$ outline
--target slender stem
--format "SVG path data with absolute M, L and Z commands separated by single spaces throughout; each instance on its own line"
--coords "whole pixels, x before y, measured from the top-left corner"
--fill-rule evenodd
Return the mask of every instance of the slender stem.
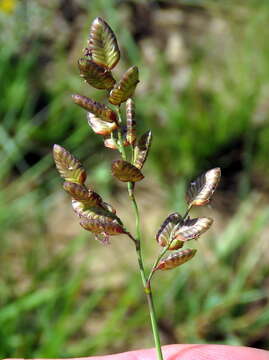
M 163 360 L 163 356 L 161 346 L 157 321 L 156 319 L 157 319 L 156 313 L 154 305 L 152 293 L 151 289 L 150 282 L 148 282 L 146 290 L 146 295 L 148 303 L 150 315 L 151 322 L 152 328 L 155 344 L 158 360 Z
M 187 209 L 183 217 L 183 220 L 185 220 L 188 215 L 190 210 L 191 210 L 192 205 L 190 204 Z
M 130 198 L 131 199 L 135 214 L 136 222 L 136 249 L 139 267 L 140 272 L 144 288 L 147 286 L 147 281 L 145 273 L 142 255 L 141 246 L 141 239 L 140 222 L 140 218 L 139 211 L 136 200 L 134 195 L 133 188 L 134 187 L 132 183 L 128 181 L 128 190 Z
M 134 144 L 130 145 L 132 146 L 132 165 L 134 162 L 134 155 L 135 145 Z
M 136 233 L 138 241 L 141 241 L 140 221 L 140 216 L 138 207 L 134 194 L 134 184 L 130 182 L 128 182 L 128 191 L 130 198 L 131 199 L 134 210 L 136 217 Z
M 125 160 L 127 159 L 126 156 L 125 150 L 124 148 L 122 138 L 121 129 L 118 129 L 118 149 L 122 156 L 123 160 L 127 161 Z
M 137 238 L 136 249 L 139 267 L 143 285 L 145 291 L 149 309 L 150 316 L 153 335 L 157 354 L 158 360 L 163 360 L 163 358 L 160 340 L 156 313 L 153 300 L 152 292 L 151 288 L 150 283 L 146 278 L 143 262 L 142 254 L 141 249 L 141 242 L 140 221 L 139 210 L 137 204 L 134 194 L 133 189 L 134 188 L 132 183 L 128 183 L 128 189 L 129 193 L 134 209 L 136 216 L 136 234 Z
M 141 247 L 141 239 L 140 222 L 140 218 L 138 206 L 134 194 L 134 183 L 128 181 L 128 192 L 134 209 L 136 221 L 136 239 L 129 233 L 126 234 L 134 241 L 136 250 L 139 268 L 140 273 L 146 296 L 148 304 L 151 322 L 152 329 L 158 360 L 163 360 L 163 358 L 160 340 L 156 313 L 154 305 L 150 282 L 147 280 L 144 267 L 142 254 Z M 121 129 L 118 129 L 118 148 L 124 160 L 127 159 L 124 147 L 122 138 Z M 119 124 L 123 123 L 122 122 L 119 106 L 115 109 L 117 110 Z M 132 146 L 132 159 L 134 155 L 134 149 Z
M 132 234 L 127 231 L 126 231 L 125 235 L 126 234 L 134 243 L 136 247 L 137 241 L 132 235 Z
M 169 242 L 168 247 L 167 245 L 159 255 L 156 260 L 152 268 L 147 280 L 147 283 L 150 283 L 150 281 L 154 273 L 154 271 L 156 267 L 159 263 L 159 262 L 163 256 L 164 256 L 167 251 L 169 247 L 170 243 Z

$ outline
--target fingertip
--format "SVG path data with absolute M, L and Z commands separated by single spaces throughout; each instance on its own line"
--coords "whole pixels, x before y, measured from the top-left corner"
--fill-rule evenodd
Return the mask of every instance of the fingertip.
M 177 344 L 164 347 L 165 359 L 168 360 L 269 360 L 269 352 L 267 351 L 253 348 L 238 346 L 219 345 L 211 344 L 200 344 L 176 345 Z
M 269 352 L 267 351 L 253 348 L 237 346 L 202 344 L 187 344 L 179 345 L 175 344 L 162 347 L 164 360 L 269 360 Z M 144 350 L 133 351 L 116 355 L 109 356 L 104 359 L 96 358 L 96 360 L 157 360 L 156 349 L 146 349 Z

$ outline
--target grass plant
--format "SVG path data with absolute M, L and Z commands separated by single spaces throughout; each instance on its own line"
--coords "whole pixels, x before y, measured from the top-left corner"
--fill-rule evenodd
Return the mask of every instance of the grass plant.
M 137 105 L 138 129 L 141 133 L 150 127 L 155 137 L 147 167 L 148 177 L 158 177 L 152 190 L 161 195 L 161 208 L 171 207 L 181 212 L 186 177 L 193 178 L 203 169 L 211 167 L 217 161 L 224 170 L 224 183 L 236 197 L 238 189 L 227 175 L 232 171 L 239 177 L 246 177 L 247 191 L 243 191 L 240 206 L 229 209 L 229 216 L 218 215 L 219 207 L 215 211 L 217 232 L 213 229 L 199 245 L 200 256 L 191 265 L 185 264 L 187 274 L 180 271 L 160 277 L 156 290 L 156 309 L 163 343 L 201 341 L 245 345 L 268 348 L 268 267 L 266 251 L 266 236 L 268 219 L 267 194 L 261 195 L 262 187 L 255 191 L 255 185 L 266 184 L 268 128 L 267 94 L 268 54 L 268 1 L 245 1 L 241 3 L 199 2 L 211 20 L 221 20 L 233 44 L 218 62 L 211 50 L 216 48 L 217 39 L 201 30 L 201 39 L 206 39 L 197 51 L 191 46 L 188 61 L 191 71 L 191 81 L 182 94 L 172 87 L 174 70 L 168 62 L 163 49 L 157 46 L 157 55 L 151 67 L 140 66 L 146 61 L 142 49 L 142 41 L 134 40 L 134 33 L 127 32 L 133 17 L 126 20 L 126 8 L 117 2 L 97 0 L 81 4 L 82 19 L 71 33 L 81 40 L 88 30 L 83 25 L 99 14 L 110 20 L 128 57 L 123 60 L 124 68 L 135 62 L 141 69 L 141 76 L 152 90 L 147 98 L 137 92 Z M 57 206 L 64 201 L 58 194 L 60 181 L 56 178 L 49 149 L 52 143 L 59 142 L 76 154 L 91 171 L 91 177 L 97 189 L 108 198 L 111 190 L 116 190 L 108 175 L 109 161 L 104 161 L 103 146 L 95 136 L 88 141 L 89 132 L 78 108 L 70 106 L 68 96 L 73 91 L 81 92 L 85 90 L 77 76 L 68 41 L 54 32 L 52 41 L 48 28 L 53 29 L 53 19 L 61 13 L 54 7 L 44 8 L 40 2 L 28 0 L 28 12 L 14 11 L 8 15 L 0 13 L 0 20 L 2 25 L 0 66 L 1 78 L 0 127 L 1 178 L 0 203 L 1 246 L 0 317 L 0 357 L 42 357 L 83 356 L 137 348 L 142 342 L 141 335 L 138 343 L 132 335 L 142 333 L 144 346 L 151 346 L 151 334 L 145 325 L 147 316 L 139 288 L 139 280 L 126 255 L 131 248 L 120 251 L 125 266 L 116 262 L 110 272 L 100 268 L 98 280 L 108 284 L 100 290 L 93 275 L 93 268 L 84 267 L 83 257 L 86 250 L 104 256 L 96 245 L 88 249 L 88 239 L 85 234 L 78 235 L 71 225 L 67 233 L 53 230 L 51 214 L 62 213 Z M 145 239 L 153 239 L 153 232 L 166 214 L 158 209 L 151 230 L 147 229 Z M 66 224 L 73 224 L 72 214 L 57 218 L 59 228 L 67 228 Z M 216 277 L 210 278 L 199 276 L 206 265 L 214 270 Z M 231 285 L 230 279 L 238 275 L 240 279 L 233 288 L 233 297 L 226 298 Z M 211 74 L 205 91 L 197 90 L 200 80 Z M 153 240 L 145 244 L 146 256 L 157 249 Z M 168 165 L 167 176 L 162 176 L 168 156 L 175 165 L 174 171 Z M 157 68 L 160 83 L 155 86 L 150 68 Z M 233 162 L 235 148 L 239 158 L 244 154 L 244 163 Z M 116 202 L 121 207 L 123 215 L 129 211 L 120 198 Z M 214 81 L 219 77 L 225 86 L 213 87 Z M 115 324 L 119 324 L 125 335 L 117 342 L 120 335 Z M 214 129 L 216 137 L 213 144 L 207 140 Z M 156 34 L 152 33 L 146 37 L 155 44 Z M 95 318 L 96 330 L 89 323 L 88 318 Z M 118 31 L 124 18 L 126 31 Z M 44 62 L 44 48 L 50 61 Z M 151 199 L 145 186 L 141 191 Z M 184 16 L 191 14 L 191 9 L 182 12 Z M 53 74 L 53 82 L 48 80 L 47 74 Z M 187 33 L 179 23 L 178 30 Z M 202 215 L 210 216 L 210 209 Z M 115 247 L 122 240 L 115 240 Z M 155 5 L 151 13 L 159 9 Z M 142 210 L 142 220 L 146 214 Z M 146 262 L 147 272 L 150 265 Z

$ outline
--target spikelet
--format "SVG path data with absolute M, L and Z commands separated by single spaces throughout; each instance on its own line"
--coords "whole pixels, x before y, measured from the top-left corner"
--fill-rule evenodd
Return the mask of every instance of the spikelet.
M 80 201 L 78 201 L 73 199 L 72 202 L 72 206 L 74 211 L 78 217 L 89 218 L 102 218 L 103 221 L 108 221 L 112 222 L 114 221 L 122 225 L 122 221 L 120 219 L 116 214 L 116 212 L 114 208 L 110 205 L 106 203 L 101 200 L 101 202 L 97 199 L 92 197 L 92 204 L 86 204 Z M 96 199 L 95 205 L 94 203 L 94 199 Z
M 116 235 L 120 234 L 125 233 L 125 231 L 122 226 L 115 222 L 105 221 L 96 217 L 97 218 L 82 218 L 80 222 L 80 225 L 86 230 L 94 233 L 95 234 L 101 233 L 105 233 L 108 235 Z
M 125 233 L 125 229 L 123 227 L 121 220 L 116 216 L 115 212 L 110 212 L 110 205 L 105 203 L 102 204 L 103 208 L 97 207 L 87 207 L 84 203 L 73 200 L 72 205 L 75 212 L 81 219 L 80 225 L 85 229 L 96 234 L 116 235 L 118 234 Z M 107 210 L 105 208 L 106 206 Z
M 113 122 L 117 123 L 117 116 L 115 112 L 105 105 L 95 101 L 85 96 L 75 94 L 71 96 L 74 102 L 74 103 L 78 105 L 102 120 L 108 122 Z
M 111 72 L 95 63 L 90 59 L 86 57 L 78 59 L 78 65 L 80 72 L 80 76 L 90 85 L 98 89 L 105 89 L 109 90 L 114 87 L 115 82 L 116 82 L 111 73 Z
M 126 139 L 129 144 L 134 144 L 136 140 L 136 130 L 135 111 L 135 104 L 133 99 L 131 98 L 129 98 L 126 102 L 126 116 L 127 130 Z
M 105 136 L 110 135 L 118 126 L 115 122 L 111 122 L 105 121 L 97 117 L 97 116 L 90 112 L 88 112 L 87 115 L 88 124 L 95 133 L 98 134 Z
M 173 253 L 167 257 L 160 261 L 160 263 L 155 267 L 154 271 L 159 270 L 169 270 L 179 266 L 192 259 L 196 253 L 198 251 L 195 249 L 184 249 L 174 253 Z
M 83 185 L 86 179 L 87 175 L 85 170 L 79 160 L 76 159 L 71 153 L 61 146 L 56 144 L 55 144 L 53 148 L 53 155 L 56 166 L 57 169 L 61 177 L 68 181 L 75 183 L 77 183 Z
M 120 53 L 116 38 L 112 30 L 108 24 L 101 18 L 97 17 L 93 22 L 91 26 L 88 44 L 88 50 L 89 54 L 94 62 L 99 65 L 104 67 L 110 70 L 115 67 L 118 62 L 120 58 Z
M 120 80 L 114 87 L 110 92 L 109 99 L 108 99 L 111 104 L 115 105 L 119 105 L 124 102 L 129 98 L 132 96 L 139 81 L 138 75 L 138 69 L 135 65 L 126 71 Z
M 69 181 L 65 181 L 63 185 L 63 189 L 74 199 L 83 202 L 87 202 L 89 195 L 88 189 L 83 185 L 76 183 L 71 182 Z
M 184 242 L 189 240 L 196 239 L 209 229 L 213 222 L 213 219 L 205 217 L 203 218 L 197 218 L 191 219 L 189 218 L 184 221 L 182 225 L 180 222 L 175 228 L 173 231 L 173 239 Z
M 172 250 L 176 250 L 182 247 L 183 246 L 183 242 L 175 238 L 172 238 L 171 235 L 176 225 L 182 221 L 182 217 L 179 213 L 175 212 L 175 213 L 170 214 L 164 221 L 159 230 L 156 236 L 156 239 L 160 246 L 165 247 L 169 245 L 170 244 L 169 248 L 167 249 Z
M 134 155 L 134 167 L 135 165 L 138 169 L 142 169 L 142 168 L 147 158 L 150 148 L 152 140 L 152 135 L 151 131 L 147 131 L 147 132 L 143 134 L 139 140 L 137 145 L 135 146 Z
M 187 202 L 190 206 L 201 206 L 207 204 L 210 200 L 220 180 L 221 172 L 220 168 L 215 168 L 208 171 L 204 174 L 197 178 L 195 181 L 191 182 L 186 194 Z
M 126 161 L 122 160 L 114 160 L 112 164 L 112 174 L 119 180 L 123 182 L 136 182 L 142 180 L 144 177 L 140 170 L 130 163 Z

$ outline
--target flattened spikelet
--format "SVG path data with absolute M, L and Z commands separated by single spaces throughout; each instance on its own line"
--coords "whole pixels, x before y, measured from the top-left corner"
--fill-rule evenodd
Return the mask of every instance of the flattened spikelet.
M 110 92 L 109 98 L 109 102 L 114 105 L 119 105 L 124 102 L 129 98 L 132 96 L 139 81 L 138 74 L 138 69 L 135 65 L 125 72 L 121 79 L 114 87 Z
M 126 116 L 127 130 L 126 139 L 129 144 L 134 144 L 136 140 L 136 130 L 135 111 L 135 104 L 133 99 L 131 98 L 129 98 L 126 103 Z
M 112 89 L 115 83 L 116 82 L 111 73 L 111 72 L 104 68 L 98 65 L 88 58 L 85 57 L 80 59 L 79 58 L 78 65 L 80 72 L 80 76 L 90 85 L 98 89 Z
M 72 95 L 72 98 L 75 104 L 76 104 L 83 108 L 89 112 L 93 113 L 94 115 L 104 121 L 109 122 L 113 122 L 117 123 L 117 116 L 115 112 L 105 105 L 95 101 L 85 96 L 84 96 L 76 94 Z
M 186 219 L 183 224 L 180 224 L 175 227 L 173 234 L 173 238 L 184 242 L 189 240 L 196 239 L 209 229 L 213 222 L 213 219 L 205 217 L 203 218 Z
M 184 249 L 170 255 L 166 258 L 162 260 L 161 261 L 157 266 L 154 271 L 159 270 L 169 270 L 179 266 L 192 259 L 197 251 L 196 249 Z
M 151 145 L 152 139 L 152 135 L 151 131 L 148 131 L 144 134 L 143 134 L 139 140 L 138 144 L 135 146 L 134 155 L 134 167 L 135 165 L 138 169 L 142 169 L 142 168 L 147 158 Z
M 118 62 L 120 58 L 120 53 L 116 38 L 112 30 L 108 24 L 101 18 L 97 17 L 93 22 L 91 26 L 88 44 L 88 49 L 92 59 L 95 63 L 101 66 L 105 67 L 110 70 L 115 67 Z
M 183 242 L 179 240 L 175 239 L 172 239 L 171 236 L 172 232 L 176 225 L 182 221 L 182 217 L 179 213 L 175 212 L 175 213 L 170 214 L 164 221 L 159 230 L 156 236 L 156 239 L 160 246 L 165 247 L 170 243 L 169 250 L 176 250 L 182 247 L 183 246 Z
M 122 226 L 117 223 L 113 222 L 107 222 L 102 219 L 96 218 L 82 218 L 81 222 L 80 220 L 80 225 L 86 230 L 94 233 L 95 234 L 105 233 L 109 235 L 115 235 L 124 233 L 125 231 Z
M 91 192 L 92 198 L 91 196 L 92 204 L 86 203 L 80 201 L 72 200 L 72 205 L 73 209 L 77 216 L 81 217 L 82 218 L 98 218 L 103 220 L 101 221 L 120 223 L 118 224 L 123 225 L 121 221 L 116 214 L 116 213 L 115 209 L 108 204 L 102 201 L 101 197 L 97 194 L 93 192 Z M 95 205 L 94 203 L 95 200 Z
M 97 116 L 90 112 L 88 112 L 87 115 L 88 124 L 96 134 L 99 134 L 105 136 L 110 135 L 118 126 L 115 122 L 111 122 L 105 121 L 97 117 Z
M 65 181 L 63 185 L 64 190 L 70 195 L 71 195 L 73 199 L 84 202 L 88 202 L 87 201 L 89 197 L 88 189 L 84 186 L 80 184 L 74 183 L 69 181 Z
M 210 200 L 219 182 L 221 176 L 221 172 L 220 168 L 215 168 L 208 171 L 204 174 L 199 177 L 194 181 L 190 185 L 186 194 L 187 202 L 190 206 L 201 206 L 207 204 Z
M 104 208 L 96 207 L 91 207 L 89 208 L 82 203 L 77 201 L 72 201 L 73 208 L 76 213 L 81 219 L 81 226 L 87 230 L 92 232 L 96 234 L 99 233 L 105 233 L 109 235 L 114 235 L 125 232 L 124 228 L 123 228 L 121 220 L 116 216 L 115 212 L 111 212 L 111 211 L 104 209 L 105 205 L 108 210 L 110 207 L 109 204 L 104 203 Z
M 112 174 L 119 180 L 123 182 L 136 182 L 142 180 L 144 177 L 140 170 L 130 163 L 126 161 L 122 160 L 117 160 L 112 163 Z
M 83 185 L 86 179 L 87 175 L 85 170 L 79 160 L 76 159 L 71 153 L 61 146 L 56 144 L 55 144 L 53 148 L 53 155 L 56 166 L 56 167 L 62 178 L 63 178 L 67 181 L 69 181 L 75 183 L 81 184 Z

